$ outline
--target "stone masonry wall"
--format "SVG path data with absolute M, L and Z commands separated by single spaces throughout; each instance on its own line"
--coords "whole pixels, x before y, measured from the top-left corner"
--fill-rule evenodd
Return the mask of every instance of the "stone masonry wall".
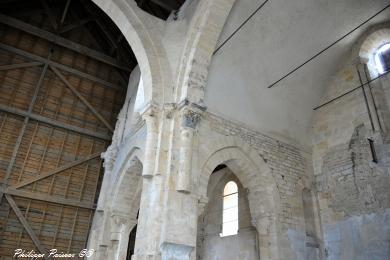
M 388 220 L 390 196 L 390 182 L 389 169 L 381 156 L 379 163 L 372 162 L 373 158 L 370 148 L 368 138 L 373 139 L 378 153 L 388 153 L 390 148 L 386 142 L 388 123 L 388 101 L 385 87 L 388 82 L 386 78 L 371 84 L 375 103 L 368 104 L 371 111 L 371 121 L 366 102 L 361 88 L 315 111 L 313 122 L 313 164 L 324 244 L 324 259 L 340 260 L 365 259 L 374 259 L 387 260 L 390 254 L 389 231 L 390 224 Z M 367 80 L 364 74 L 361 61 L 357 62 L 351 57 L 346 57 L 329 84 L 321 102 L 324 103 L 360 85 L 359 72 L 364 84 Z M 373 103 L 368 87 L 366 87 L 367 101 Z M 377 109 L 379 117 L 375 123 L 376 113 Z
M 318 247 L 308 248 L 305 246 L 306 242 L 305 227 L 302 198 L 302 191 L 304 187 L 311 189 L 312 178 L 311 159 L 309 154 L 291 144 L 286 143 L 258 132 L 249 129 L 240 124 L 229 121 L 207 112 L 202 120 L 202 127 L 208 134 L 213 133 L 225 136 L 232 136 L 239 137 L 257 151 L 271 169 L 273 177 L 275 180 L 280 197 L 280 213 L 279 218 L 280 226 L 278 227 L 280 234 L 279 243 L 281 247 L 280 254 L 281 259 L 318 259 L 319 251 Z M 314 258 L 303 258 L 305 254 L 310 255 L 309 251 L 316 251 Z

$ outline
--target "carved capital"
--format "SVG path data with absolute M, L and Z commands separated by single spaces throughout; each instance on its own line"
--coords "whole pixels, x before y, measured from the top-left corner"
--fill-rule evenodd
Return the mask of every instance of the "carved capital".
M 201 116 L 202 115 L 198 112 L 191 109 L 184 109 L 182 116 L 182 126 L 190 128 L 195 129 L 200 120 Z
M 117 146 L 112 144 L 107 148 L 106 152 L 105 152 L 101 154 L 101 158 L 104 159 L 103 167 L 105 168 L 106 172 L 111 172 L 114 166 L 116 158 L 118 152 L 118 148 Z
M 150 103 L 146 105 L 140 112 L 141 117 L 146 120 L 147 119 L 151 117 L 155 117 L 158 113 L 158 108 L 155 104 L 151 103 Z
M 119 240 L 121 233 L 125 232 L 127 233 L 128 232 L 129 233 L 133 227 L 137 224 L 137 220 L 135 219 L 130 218 L 129 216 L 116 213 L 112 213 L 110 217 L 111 221 L 111 232 L 110 239 L 113 240 Z

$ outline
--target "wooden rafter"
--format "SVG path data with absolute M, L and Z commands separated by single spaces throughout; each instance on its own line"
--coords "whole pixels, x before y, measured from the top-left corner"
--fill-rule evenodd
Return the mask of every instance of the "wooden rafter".
M 102 53 L 67 39 L 59 36 L 55 34 L 44 30 L 14 18 L 10 17 L 0 14 L 0 22 L 7 25 L 18 29 L 39 37 L 58 45 L 69 49 L 97 60 L 118 68 L 125 71 L 130 72 L 130 68 L 126 65 L 120 64 L 113 58 Z
M 0 179 L 0 196 L 6 204 L 9 197 L 14 200 L 19 206 L 0 207 L 0 213 L 6 226 L 0 232 L 0 236 L 4 243 L 0 243 L 0 257 L 12 256 L 13 248 L 20 248 L 22 243 L 39 244 L 39 240 L 48 248 L 64 247 L 64 251 L 77 251 L 87 239 L 95 208 L 94 204 L 101 180 L 102 160 L 96 151 L 103 151 L 111 139 L 111 133 L 104 128 L 117 115 L 118 109 L 123 99 L 123 92 L 127 86 L 128 73 L 108 63 L 104 64 L 86 54 L 79 54 L 57 43 L 51 43 L 42 37 L 32 37 L 31 31 L 19 30 L 3 31 L 4 41 L 0 45 L 0 53 L 7 56 L 0 66 L 0 71 L 41 66 L 32 69 L 15 71 L 18 73 L 4 73 L 0 86 L 3 96 L 0 106 L 0 134 L 7 147 L 7 151 L 0 151 L 0 159 L 9 163 L 15 144 L 20 147 L 15 158 L 13 167 L 6 184 Z M 61 31 L 67 32 L 64 37 L 76 38 L 77 32 L 72 32 L 77 12 L 83 19 L 88 15 L 83 9 L 79 14 L 77 8 L 82 7 L 78 1 L 65 0 L 57 3 L 47 0 L 41 0 L 49 4 L 53 17 L 57 22 L 57 30 L 52 30 L 49 23 L 48 32 L 58 37 Z M 109 20 L 100 20 L 102 26 L 93 24 L 86 27 L 96 39 L 80 36 L 80 40 L 89 44 L 101 40 L 108 52 L 115 44 L 110 45 L 107 32 L 116 40 L 123 39 L 116 36 L 117 30 L 108 25 Z M 41 69 L 45 68 L 54 71 L 45 77 L 33 110 L 29 110 L 31 97 L 36 93 L 34 86 L 40 77 Z M 48 60 L 44 55 L 33 52 L 52 51 L 59 60 Z M 41 7 L 41 12 L 34 18 L 48 17 L 48 8 Z M 125 74 L 126 85 L 119 81 L 117 73 Z M 101 118 L 93 118 L 97 114 L 89 112 L 91 107 L 100 113 Z M 19 218 L 23 229 L 12 228 Z M 26 233 L 31 234 L 32 242 L 26 241 Z M 78 68 L 79 61 L 85 62 L 85 67 Z M 20 136 L 21 129 L 25 132 L 20 143 Z M 116 63 L 132 63 L 122 59 Z M 123 41 L 118 47 L 124 47 Z M 102 119 L 106 119 L 106 123 L 101 123 Z M 19 61 L 12 61 L 14 56 Z M 43 247 L 40 251 L 47 253 Z M 79 23 L 85 25 L 86 20 Z M 64 227 L 67 234 L 62 233 Z M 84 101 L 90 102 L 89 107 Z M 126 47 L 126 52 L 132 52 Z M 26 127 L 22 129 L 23 122 Z
M 59 32 L 61 34 L 72 30 L 82 26 L 94 20 L 90 17 L 87 17 L 71 24 L 64 26 L 63 27 Z
M 70 73 L 89 80 L 100 84 L 107 87 L 113 88 L 118 90 L 123 89 L 123 87 L 113 83 L 108 82 L 100 78 L 98 78 L 90 74 L 77 70 L 73 68 L 53 61 L 49 61 L 50 66 L 53 66 L 57 68 Z M 25 57 L 29 59 L 38 61 L 44 63 L 46 62 L 46 59 L 42 57 L 25 51 L 6 44 L 0 43 L 0 48 L 6 51 L 12 52 L 18 55 Z
M 0 104 L 0 111 L 1 111 L 19 116 L 27 117 L 27 115 L 30 119 L 56 127 L 57 127 L 77 133 L 88 136 L 94 137 L 103 140 L 109 141 L 112 139 L 109 135 L 93 131 L 62 122 L 36 114 L 32 113 L 28 114 L 28 112 L 23 110 L 3 105 Z
M 7 167 L 5 175 L 3 179 L 3 184 L 7 185 L 8 181 L 8 179 L 12 171 L 16 158 L 20 146 L 28 124 L 30 118 L 29 117 L 32 112 L 34 106 L 40 89 L 48 69 L 48 63 L 46 62 L 43 69 L 41 73 L 38 81 L 35 87 L 34 93 L 29 105 L 29 107 L 27 112 L 27 116 L 25 116 L 22 127 L 20 131 L 13 150 L 11 158 Z M 50 60 L 51 56 L 51 51 L 48 56 L 47 60 Z
M 55 174 L 57 174 L 76 166 L 81 164 L 98 157 L 100 156 L 102 152 L 98 152 L 90 155 L 85 158 L 80 159 L 66 164 L 50 171 L 39 175 L 24 181 L 11 186 L 11 187 L 16 189 L 30 184 L 39 180 L 45 179 L 46 178 Z
M 38 66 L 42 65 L 44 63 L 38 62 L 24 62 L 26 63 L 21 63 L 5 65 L 0 65 L 0 71 L 16 69 L 25 68 L 31 67 Z
M 67 0 L 66 4 L 65 5 L 64 9 L 61 16 L 60 24 L 61 26 L 63 25 L 68 12 L 71 1 L 72 0 Z
M 65 85 L 66 86 L 80 99 L 103 124 L 112 132 L 115 130 L 100 113 L 77 91 L 77 89 L 72 86 L 69 81 L 65 78 L 63 74 L 54 67 L 52 66 L 50 66 L 50 68 L 62 81 Z
M 19 197 L 32 199 L 51 203 L 60 204 L 68 206 L 84 208 L 89 209 L 94 209 L 93 203 L 89 202 L 81 202 L 77 200 L 68 198 L 65 198 L 57 195 L 53 195 L 42 193 L 33 192 L 21 189 L 5 188 L 7 189 L 0 189 L 4 194 L 6 196 L 7 194 L 10 195 Z
M 33 242 L 39 251 L 40 253 L 45 254 L 47 253 L 47 251 L 41 243 L 40 241 L 31 227 L 25 218 L 17 205 L 11 196 L 7 193 L 5 196 L 9 204 L 15 213 L 18 218 L 20 222 L 31 238 Z

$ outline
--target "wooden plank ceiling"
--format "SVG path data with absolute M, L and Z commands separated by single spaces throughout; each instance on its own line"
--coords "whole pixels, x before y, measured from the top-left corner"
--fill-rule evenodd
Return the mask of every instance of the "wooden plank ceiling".
M 0 2 L 0 206 L 0 259 L 11 259 L 15 249 L 20 248 L 37 252 L 55 248 L 60 252 L 77 253 L 85 247 L 102 176 L 102 164 L 100 156 L 110 142 L 117 115 L 124 101 L 129 73 L 137 63 L 133 53 L 121 34 L 108 17 L 89 1 L 79 0 L 5 0 Z

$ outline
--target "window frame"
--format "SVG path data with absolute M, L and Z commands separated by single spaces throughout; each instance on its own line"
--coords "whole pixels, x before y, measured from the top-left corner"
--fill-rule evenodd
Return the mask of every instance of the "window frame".
M 384 65 L 382 61 L 381 60 L 381 54 L 385 52 L 390 52 L 390 42 L 388 42 L 384 44 L 377 48 L 373 54 L 374 58 L 375 67 L 380 76 L 381 75 L 382 75 L 390 71 L 390 70 L 387 70 L 387 72 L 384 68 Z
M 224 186 L 222 197 L 222 221 L 220 237 L 224 237 L 237 235 L 239 230 L 239 204 L 238 206 L 239 198 L 239 194 L 237 182 L 236 182 L 232 180 L 227 182 Z M 234 213 L 233 219 L 228 221 L 225 221 L 226 217 L 226 211 L 229 210 L 233 210 L 231 209 L 236 209 Z M 225 208 L 227 198 L 233 198 L 235 201 L 232 203 L 235 205 L 228 207 Z M 236 231 L 227 230 L 226 224 L 230 223 L 236 223 L 234 224 L 236 225 L 233 224 L 233 228 L 237 227 Z M 226 189 L 230 184 L 234 184 L 234 191 L 227 193 Z

